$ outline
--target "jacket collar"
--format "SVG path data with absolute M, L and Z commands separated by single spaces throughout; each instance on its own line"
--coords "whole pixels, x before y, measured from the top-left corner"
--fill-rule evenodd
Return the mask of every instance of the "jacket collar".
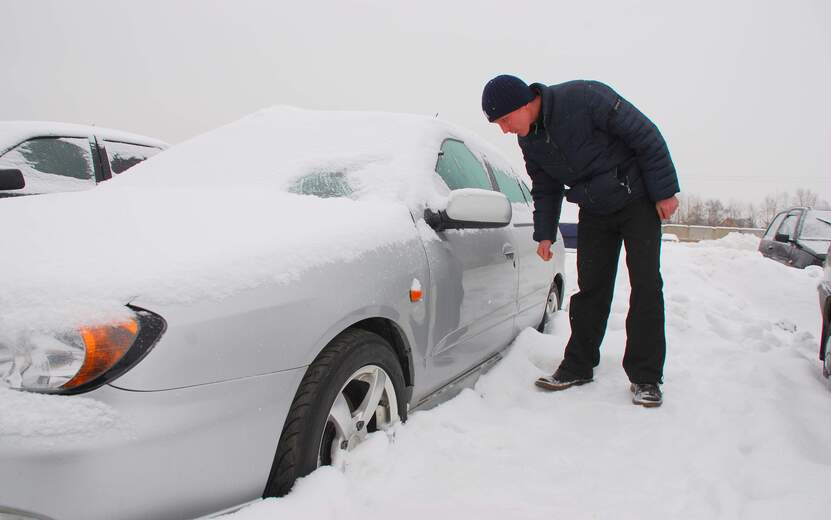
M 540 113 L 536 122 L 534 123 L 535 127 L 542 126 L 540 129 L 549 128 L 551 122 L 550 120 L 550 116 L 554 102 L 552 90 L 545 85 L 540 83 L 534 83 L 529 85 L 532 90 L 541 97 Z

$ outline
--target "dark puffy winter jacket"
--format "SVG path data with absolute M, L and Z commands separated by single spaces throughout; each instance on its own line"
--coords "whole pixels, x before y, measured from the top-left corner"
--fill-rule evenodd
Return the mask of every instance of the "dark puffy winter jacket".
M 540 116 L 527 136 L 517 138 L 525 159 L 527 171 L 532 180 L 532 194 L 534 202 L 534 241 L 555 240 L 563 195 L 586 211 L 598 214 L 609 214 L 619 210 L 631 202 L 646 197 L 653 202 L 668 198 L 680 191 L 676 172 L 666 144 L 658 129 L 644 114 L 606 85 L 595 81 L 578 80 L 550 86 L 535 83 L 530 86 L 542 97 Z

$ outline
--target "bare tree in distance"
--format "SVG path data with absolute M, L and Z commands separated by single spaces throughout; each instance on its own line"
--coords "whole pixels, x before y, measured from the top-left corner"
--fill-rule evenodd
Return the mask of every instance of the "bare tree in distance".
M 809 189 L 799 188 L 796 192 L 793 198 L 793 204 L 796 206 L 809 207 L 813 207 L 817 205 L 818 199 L 818 195 Z
M 708 199 L 705 203 L 706 224 L 709 226 L 717 226 L 721 224 L 724 217 L 724 205 L 719 199 Z
M 674 224 L 687 225 L 702 225 L 717 226 L 724 225 L 742 227 L 753 227 L 766 228 L 778 213 L 793 207 L 812 207 L 818 209 L 831 209 L 831 204 L 824 200 L 819 198 L 818 194 L 807 188 L 798 188 L 792 198 L 789 192 L 780 192 L 768 195 L 758 204 L 745 204 L 731 199 L 726 205 L 718 199 L 710 199 L 704 200 L 697 195 L 683 193 L 679 195 L 679 207 L 670 222 Z

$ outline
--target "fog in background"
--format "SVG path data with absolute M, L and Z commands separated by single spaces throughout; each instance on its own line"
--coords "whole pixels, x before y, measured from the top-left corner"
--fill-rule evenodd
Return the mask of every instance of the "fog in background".
M 0 58 L 4 72 L 0 87 L 0 119 L 41 119 L 96 124 L 145 134 L 176 143 L 269 105 L 284 104 L 307 108 L 376 110 L 434 115 L 473 130 L 501 148 L 520 170 L 523 166 L 516 141 L 485 121 L 480 105 L 482 85 L 495 74 L 511 73 L 528 80 L 552 84 L 578 78 L 606 81 L 653 119 L 665 136 L 678 169 L 683 193 L 753 202 L 771 193 L 809 188 L 831 202 L 831 8 L 827 2 L 803 0 L 792 1 L 676 2 L 447 1 L 393 2 L 388 0 L 283 2 L 249 1 L 0 1 L 4 20 L 0 34 Z

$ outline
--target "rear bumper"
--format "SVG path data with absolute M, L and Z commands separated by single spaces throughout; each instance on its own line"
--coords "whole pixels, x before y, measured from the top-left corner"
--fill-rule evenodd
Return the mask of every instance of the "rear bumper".
M 96 430 L 68 435 L 25 432 L 0 436 L 0 508 L 14 509 L 57 520 L 179 519 L 196 517 L 258 498 L 264 489 L 285 417 L 305 369 L 301 368 L 267 375 L 180 389 L 155 392 L 133 392 L 106 386 L 82 396 L 64 397 L 70 414 L 73 398 L 91 398 L 107 405 L 114 414 L 109 424 Z

